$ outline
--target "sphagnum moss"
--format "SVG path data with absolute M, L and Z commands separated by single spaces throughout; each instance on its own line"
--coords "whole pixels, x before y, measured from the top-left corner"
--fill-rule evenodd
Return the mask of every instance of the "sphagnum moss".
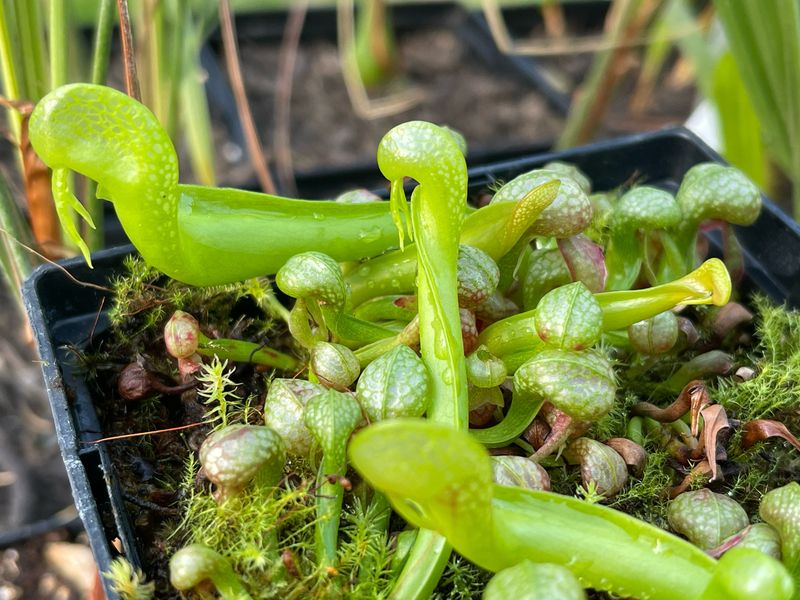
M 286 484 L 273 488 L 253 486 L 219 506 L 210 495 L 195 488 L 197 462 L 192 458 L 187 463 L 183 487 L 185 495 L 182 505 L 183 518 L 170 539 L 170 544 L 176 549 L 191 543 L 199 543 L 209 547 L 228 559 L 248 590 L 258 590 L 257 598 L 323 598 L 347 596 L 354 598 L 381 598 L 388 593 L 391 575 L 390 566 L 392 551 L 385 532 L 374 524 L 380 516 L 358 501 L 345 508 L 336 576 L 319 566 L 315 558 L 315 528 L 316 518 L 312 470 L 302 461 L 292 460 L 291 467 L 293 485 Z M 273 546 L 277 535 L 278 549 Z

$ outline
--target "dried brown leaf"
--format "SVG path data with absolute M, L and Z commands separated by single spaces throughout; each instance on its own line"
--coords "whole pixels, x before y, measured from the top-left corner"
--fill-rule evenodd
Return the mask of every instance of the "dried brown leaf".
M 633 407 L 633 413 L 639 416 L 648 417 L 663 423 L 670 423 L 677 420 L 688 412 L 691 413 L 691 434 L 697 437 L 698 427 L 697 416 L 711 401 L 705 383 L 699 380 L 693 380 L 686 384 L 675 401 L 664 409 L 647 402 L 640 402 Z
M 52 195 L 51 188 L 50 172 L 48 168 L 38 156 L 30 143 L 28 133 L 28 123 L 29 113 L 23 112 L 22 128 L 20 134 L 20 148 L 22 153 L 24 186 L 27 199 L 32 231 L 35 239 L 48 258 L 61 258 L 54 250 L 61 245 L 61 229 Z
M 620 454 L 628 466 L 631 467 L 633 473 L 638 477 L 642 476 L 647 460 L 647 454 L 642 446 L 627 438 L 611 438 L 604 443 Z
M 704 418 L 703 438 L 706 454 L 706 458 L 709 464 L 711 472 L 711 481 L 716 481 L 718 474 L 716 458 L 717 452 L 717 437 L 719 432 L 730 427 L 730 423 L 724 408 L 720 405 L 711 405 L 701 410 L 700 413 Z
M 719 338 L 723 338 L 729 333 L 738 327 L 753 320 L 753 313 L 739 303 L 734 302 L 730 302 L 718 310 L 714 318 L 712 326 L 714 334 Z
M 778 421 L 765 419 L 759 419 L 748 422 L 744 426 L 744 432 L 741 443 L 742 447 L 746 449 L 752 446 L 757 442 L 762 441 L 771 437 L 780 437 L 789 442 L 795 448 L 800 450 L 800 442 L 788 429 L 784 424 Z

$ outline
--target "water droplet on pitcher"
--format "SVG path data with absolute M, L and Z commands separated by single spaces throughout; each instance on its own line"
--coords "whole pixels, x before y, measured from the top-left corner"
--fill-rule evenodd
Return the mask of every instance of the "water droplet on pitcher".
M 447 385 L 451 385 L 453 381 L 452 372 L 450 368 L 448 368 L 444 370 L 442 374 L 442 378 L 443 382 Z
M 370 229 L 361 230 L 359 233 L 359 239 L 365 242 L 369 243 L 377 241 L 381 235 L 381 229 L 377 226 Z

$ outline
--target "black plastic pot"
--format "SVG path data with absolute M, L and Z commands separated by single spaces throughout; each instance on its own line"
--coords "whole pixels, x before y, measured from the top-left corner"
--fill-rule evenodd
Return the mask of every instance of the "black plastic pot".
M 100 571 L 105 571 L 116 552 L 111 543 L 118 538 L 128 559 L 139 565 L 136 535 L 130 521 L 115 469 L 105 445 L 92 442 L 116 432 L 102 431 L 89 390 L 69 348 L 85 346 L 93 336 L 101 334 L 108 325 L 106 312 L 112 300 L 106 290 L 96 287 L 106 285 L 111 277 L 122 272 L 123 258 L 134 251 L 130 246 L 99 252 L 93 256 L 95 268 L 90 270 L 81 259 L 67 260 L 59 267 L 44 265 L 38 268 L 24 286 L 25 300 L 37 341 L 59 441 L 78 510 L 85 526 Z M 634 178 L 639 182 L 674 188 L 688 169 L 697 162 L 723 160 L 686 129 L 678 128 L 604 142 L 560 153 L 539 154 L 472 168 L 469 173 L 471 194 L 478 194 L 499 180 L 505 180 L 554 160 L 571 161 L 587 173 L 598 190 L 611 189 Z M 800 228 L 767 199 L 759 220 L 753 226 L 736 229 L 745 253 L 748 282 L 752 289 L 760 289 L 777 301 L 786 301 L 795 307 L 800 304 Z M 117 598 L 113 591 L 106 589 L 109 599 Z

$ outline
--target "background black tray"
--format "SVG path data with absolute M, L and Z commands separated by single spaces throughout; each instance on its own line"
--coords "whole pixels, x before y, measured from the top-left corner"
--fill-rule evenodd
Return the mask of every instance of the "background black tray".
M 83 346 L 107 327 L 106 311 L 112 299 L 102 290 L 79 284 L 53 265 L 43 265 L 36 269 L 24 286 L 25 301 L 36 337 L 58 437 L 77 507 L 89 537 L 94 555 L 101 571 L 107 570 L 115 552 L 110 542 L 118 538 L 131 563 L 140 564 L 137 543 L 109 454 L 104 445 L 91 442 L 114 432 L 102 432 L 89 391 L 69 350 L 69 346 Z M 564 152 L 540 154 L 472 168 L 470 172 L 470 193 L 477 194 L 497 181 L 507 181 L 519 174 L 556 159 L 574 163 L 587 173 L 597 190 L 611 189 L 634 178 L 640 182 L 675 189 L 686 171 L 697 162 L 723 160 L 686 129 L 678 128 L 599 143 Z M 800 227 L 765 198 L 764 210 L 755 225 L 736 229 L 745 253 L 747 278 L 750 286 L 761 290 L 777 301 L 800 306 Z M 62 266 L 79 281 L 105 285 L 114 274 L 120 273 L 123 258 L 134 251 L 130 245 L 94 254 L 94 270 L 89 269 L 80 258 L 63 261 Z M 118 598 L 111 590 L 105 589 L 110 600 Z

